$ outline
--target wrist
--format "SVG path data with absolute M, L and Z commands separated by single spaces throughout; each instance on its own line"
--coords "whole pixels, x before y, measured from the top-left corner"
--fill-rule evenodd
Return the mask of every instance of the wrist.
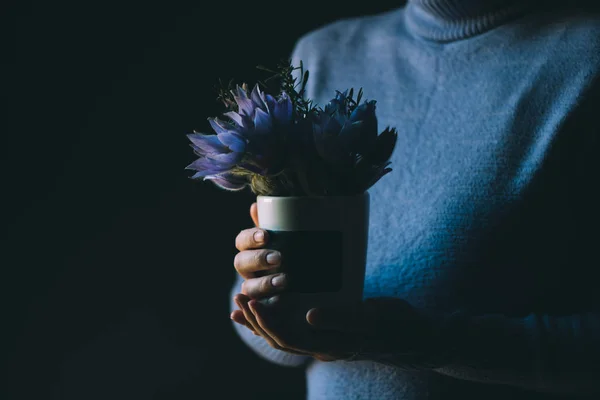
M 464 327 L 468 320 L 468 314 L 460 309 L 453 312 L 441 312 L 433 314 L 430 318 L 432 318 L 432 342 L 431 351 L 429 351 L 431 368 L 439 368 L 454 364 L 458 361 L 461 354 L 465 338 L 464 334 L 465 330 Z
M 444 312 L 426 309 L 414 309 L 421 328 L 415 330 L 416 334 L 410 339 L 414 346 L 408 346 L 412 351 L 401 354 L 381 355 L 381 361 L 387 361 L 395 357 L 402 360 L 403 366 L 411 369 L 428 370 L 440 368 L 456 363 L 459 358 L 464 338 L 463 329 L 468 317 L 466 313 L 460 310 L 452 312 Z

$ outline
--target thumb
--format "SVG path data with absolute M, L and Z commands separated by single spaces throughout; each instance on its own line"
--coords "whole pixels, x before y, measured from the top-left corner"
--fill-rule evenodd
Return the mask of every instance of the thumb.
M 257 203 L 255 202 L 251 204 L 250 211 L 250 215 L 256 227 L 260 226 L 259 225 L 258 216 Z

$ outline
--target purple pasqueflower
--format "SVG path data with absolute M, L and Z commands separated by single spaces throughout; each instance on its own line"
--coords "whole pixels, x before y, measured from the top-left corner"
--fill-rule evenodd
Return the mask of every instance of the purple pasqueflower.
M 321 158 L 332 164 L 346 165 L 355 161 L 356 155 L 368 155 L 373 151 L 378 138 L 378 132 L 377 119 L 375 113 L 376 101 L 367 101 L 351 109 L 347 91 L 343 92 L 338 91 L 335 98 L 330 101 L 318 115 L 313 125 L 313 134 L 316 148 Z
M 292 115 L 293 107 L 290 97 L 283 91 L 277 99 L 262 92 L 256 85 L 249 95 L 243 87 L 237 86 L 236 91 L 232 92 L 234 99 L 238 106 L 238 112 L 232 111 L 223 114 L 228 119 L 209 118 L 209 123 L 216 134 L 203 134 L 195 133 L 187 135 L 196 154 L 200 157 L 185 168 L 197 171 L 191 178 L 212 180 L 217 186 L 230 190 L 242 189 L 248 183 L 246 178 L 235 173 L 241 169 L 257 174 L 266 175 L 275 174 L 283 169 L 285 160 L 284 132 L 292 123 Z
M 376 108 L 376 101 L 367 101 L 359 105 L 353 104 L 352 100 L 348 95 L 348 91 L 342 92 L 338 91 L 335 98 L 330 101 L 318 114 L 313 123 L 313 138 L 318 155 L 324 162 L 352 176 L 353 184 L 359 190 L 366 190 L 384 175 L 392 170 L 388 167 L 390 158 L 395 146 L 398 134 L 394 128 L 388 128 L 378 135 L 378 125 L 375 112 Z

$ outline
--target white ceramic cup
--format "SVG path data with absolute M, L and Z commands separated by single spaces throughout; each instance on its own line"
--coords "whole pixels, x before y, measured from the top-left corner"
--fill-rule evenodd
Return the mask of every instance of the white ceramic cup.
M 297 284 L 284 295 L 303 311 L 314 307 L 358 302 L 362 300 L 367 249 L 369 216 L 369 193 L 353 196 L 286 197 L 268 196 L 257 196 L 259 226 L 273 234 L 270 237 L 282 239 L 288 243 L 279 243 L 282 256 L 282 271 L 287 272 L 291 284 Z M 286 265 L 294 269 L 286 271 Z M 286 247 L 289 251 L 286 255 Z

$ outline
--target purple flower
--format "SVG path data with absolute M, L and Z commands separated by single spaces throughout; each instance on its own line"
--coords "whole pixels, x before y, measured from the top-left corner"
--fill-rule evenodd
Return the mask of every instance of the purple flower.
M 244 87 L 237 86 L 236 91 L 232 93 L 238 108 L 237 112 L 231 111 L 224 114 L 227 119 L 210 118 L 209 123 L 216 134 L 205 134 L 195 133 L 187 135 L 196 154 L 199 158 L 185 168 L 197 171 L 191 178 L 210 180 L 218 186 L 228 190 L 242 190 L 248 183 L 248 172 L 266 176 L 278 173 L 284 168 L 286 159 L 285 132 L 292 125 L 293 109 L 292 103 L 287 93 L 282 92 L 278 99 L 268 94 L 262 93 L 256 85 L 249 95 Z
M 395 129 L 388 128 L 378 135 L 378 125 L 375 112 L 376 108 L 376 101 L 367 101 L 359 105 L 354 104 L 347 91 L 337 92 L 336 97 L 329 102 L 318 114 L 313 125 L 313 136 L 316 150 L 320 158 L 327 164 L 339 171 L 347 171 L 351 177 L 347 179 L 347 184 L 355 187 L 357 191 L 366 190 L 391 170 L 388 166 L 390 158 L 396 143 L 397 135 Z

